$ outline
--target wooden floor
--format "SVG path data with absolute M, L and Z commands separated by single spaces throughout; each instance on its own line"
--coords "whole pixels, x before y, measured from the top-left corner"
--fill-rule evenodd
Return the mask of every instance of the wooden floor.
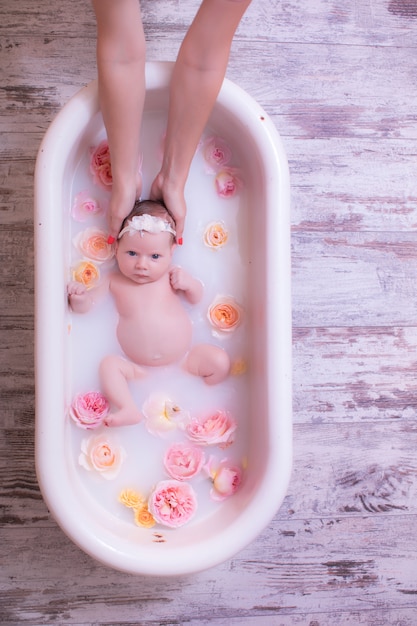
M 248 91 L 270 114 L 282 136 L 289 159 L 292 183 L 294 366 L 294 468 L 287 497 L 271 524 L 254 543 L 225 564 L 189 578 L 148 579 L 115 572 L 97 563 L 73 545 L 51 519 L 39 491 L 34 470 L 33 261 L 33 172 L 38 146 L 53 117 L 74 92 L 95 77 L 95 22 L 89 1 L 1 0 L 0 5 L 0 242 L 1 330 L 0 367 L 1 401 L 0 442 L 0 623 L 6 625 L 93 624 L 282 626 L 392 625 L 415 626 L 417 620 L 417 0 L 254 0 L 237 34 L 227 75 Z M 186 28 L 199 4 L 198 0 L 142 0 L 150 60 L 173 60 Z

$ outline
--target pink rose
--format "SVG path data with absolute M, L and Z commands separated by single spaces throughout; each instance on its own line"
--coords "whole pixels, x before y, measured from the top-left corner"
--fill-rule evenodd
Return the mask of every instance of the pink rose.
M 229 163 L 232 155 L 231 150 L 227 143 L 223 139 L 213 136 L 208 138 L 203 142 L 202 149 L 204 159 L 208 167 L 209 174 L 217 171 Z
M 195 476 L 202 468 L 204 461 L 204 454 L 201 449 L 186 443 L 178 443 L 170 446 L 166 452 L 164 459 L 164 465 L 169 475 L 173 478 L 179 480 L 186 480 Z
M 222 500 L 234 494 L 238 488 L 241 482 L 241 471 L 238 467 L 229 465 L 227 460 L 222 461 L 219 463 L 211 457 L 204 469 L 213 482 L 213 486 L 210 493 L 211 499 L 218 501 Z
M 92 174 L 94 183 L 97 184 L 110 191 L 113 181 L 112 176 L 110 155 L 109 146 L 107 140 L 103 140 L 95 149 L 91 149 L 90 172 Z
M 232 444 L 234 439 L 234 433 L 237 427 L 235 419 L 226 411 L 219 411 L 203 420 L 194 419 L 186 428 L 186 433 L 189 439 L 198 445 L 217 445 L 222 448 L 225 448 Z
M 94 228 L 89 228 L 84 231 L 78 233 L 74 239 L 73 242 L 79 253 L 88 259 L 101 263 L 110 260 L 114 255 L 114 248 L 107 241 L 108 237 L 105 232 Z
M 242 182 L 238 175 L 239 171 L 235 168 L 228 167 L 224 169 L 217 174 L 215 178 L 215 187 L 218 195 L 222 198 L 230 198 L 234 196 L 238 191 L 242 185 Z
M 102 477 L 109 480 L 115 478 L 119 472 L 122 464 L 126 457 L 126 453 L 123 447 L 115 443 L 107 436 L 99 436 L 83 439 L 81 445 L 81 452 L 79 456 L 79 464 L 89 471 L 94 470 L 100 473 Z
M 197 507 L 197 500 L 196 495 L 191 486 L 187 483 L 174 480 L 168 480 L 159 482 L 150 495 L 148 503 L 148 508 L 155 521 L 166 526 L 174 528 L 180 527 L 189 521 L 195 514 Z
M 93 429 L 99 427 L 103 422 L 109 412 L 110 406 L 106 398 L 99 392 L 89 392 L 85 394 L 79 394 L 74 398 L 69 411 L 70 416 L 79 427 L 85 429 Z
M 73 219 L 79 222 L 84 222 L 90 216 L 96 216 L 102 213 L 103 209 L 95 199 L 90 196 L 87 190 L 81 192 L 75 196 L 71 211 Z

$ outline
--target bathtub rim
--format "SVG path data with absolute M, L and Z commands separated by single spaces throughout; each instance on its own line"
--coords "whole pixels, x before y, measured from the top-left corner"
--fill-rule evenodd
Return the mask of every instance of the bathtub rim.
M 255 539 L 269 523 L 281 505 L 288 487 L 292 466 L 292 392 L 281 394 L 278 400 L 277 412 L 284 416 L 285 428 L 278 428 L 278 423 L 270 423 L 272 437 L 271 446 L 277 452 L 276 437 L 279 442 L 280 466 L 284 473 L 277 493 L 275 476 L 277 462 L 270 453 L 266 480 L 254 500 L 264 503 L 261 516 L 251 522 L 250 530 L 241 538 L 231 525 L 227 534 L 226 548 L 219 559 L 218 539 L 212 541 L 196 563 L 192 561 L 192 547 L 182 552 L 182 563 L 178 564 L 178 553 L 168 562 L 166 557 L 155 563 L 145 558 L 139 563 L 127 563 L 125 554 L 120 555 L 106 545 L 92 532 L 80 532 L 67 515 L 72 503 L 68 494 L 60 494 L 59 485 L 68 480 L 59 461 L 63 440 L 57 442 L 53 456 L 48 441 L 49 420 L 45 418 L 45 410 L 53 410 L 62 414 L 65 410 L 62 400 L 65 396 L 64 380 L 51 386 L 50 377 L 59 362 L 65 359 L 65 339 L 61 325 L 66 313 L 65 295 L 50 292 L 62 290 L 64 259 L 51 267 L 50 258 L 54 258 L 54 233 L 62 231 L 62 211 L 46 215 L 43 207 L 53 205 L 57 193 L 52 183 L 63 169 L 69 156 L 57 148 L 74 138 L 74 128 L 66 121 L 74 116 L 78 121 L 77 141 L 92 114 L 98 111 L 97 84 L 94 80 L 76 93 L 56 116 L 46 133 L 39 149 L 35 172 L 35 294 L 36 424 L 35 455 L 38 480 L 44 500 L 58 524 L 77 546 L 97 560 L 116 569 L 137 574 L 162 576 L 189 574 L 215 566 L 232 557 Z M 281 139 L 271 120 L 262 107 L 237 85 L 225 78 L 219 97 L 219 105 L 233 112 L 239 102 L 239 115 L 250 132 L 256 132 L 261 150 L 275 158 L 264 162 L 267 185 L 266 204 L 276 202 L 281 209 L 270 216 L 272 223 L 269 231 L 268 250 L 275 250 L 271 263 L 274 267 L 274 280 L 290 281 L 289 178 L 287 161 Z M 268 352 L 267 368 L 270 381 L 277 380 L 280 389 L 286 386 L 291 390 L 291 296 L 288 284 L 289 296 L 285 303 L 272 298 L 269 305 L 273 313 L 268 315 L 269 335 L 273 346 L 280 340 L 279 353 Z M 147 89 L 165 88 L 173 67 L 172 63 L 148 62 L 146 68 Z M 268 384 L 269 403 L 276 405 L 276 386 Z M 48 287 L 40 279 L 47 270 L 50 283 Z M 65 428 L 60 427 L 56 434 L 64 439 Z M 47 184 L 43 184 L 47 171 L 49 175 Z M 280 326 L 274 323 L 277 315 L 280 320 Z M 283 337 L 282 328 L 287 329 Z M 277 182 L 277 163 L 279 174 Z M 269 276 L 267 284 L 273 279 Z

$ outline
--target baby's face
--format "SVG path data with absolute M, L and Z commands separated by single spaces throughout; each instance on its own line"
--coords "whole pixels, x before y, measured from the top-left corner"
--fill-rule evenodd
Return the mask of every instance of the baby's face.
M 170 234 L 166 232 L 156 234 L 145 232 L 138 232 L 133 234 L 125 233 L 118 242 L 116 252 L 116 257 L 120 271 L 126 277 L 139 284 L 145 284 L 159 280 L 168 270 L 170 265 L 175 244 L 172 243 L 172 238 Z

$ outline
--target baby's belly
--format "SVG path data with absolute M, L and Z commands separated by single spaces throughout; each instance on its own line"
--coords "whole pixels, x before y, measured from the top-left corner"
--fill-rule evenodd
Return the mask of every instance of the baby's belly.
M 120 319 L 117 331 L 118 340 L 124 352 L 128 358 L 139 365 L 152 366 L 161 366 L 176 362 L 182 358 L 190 348 L 192 333 L 192 327 L 189 318 L 182 316 L 173 323 L 173 319 L 163 320 L 146 320 L 146 325 L 141 318 L 141 323 L 128 321 Z

